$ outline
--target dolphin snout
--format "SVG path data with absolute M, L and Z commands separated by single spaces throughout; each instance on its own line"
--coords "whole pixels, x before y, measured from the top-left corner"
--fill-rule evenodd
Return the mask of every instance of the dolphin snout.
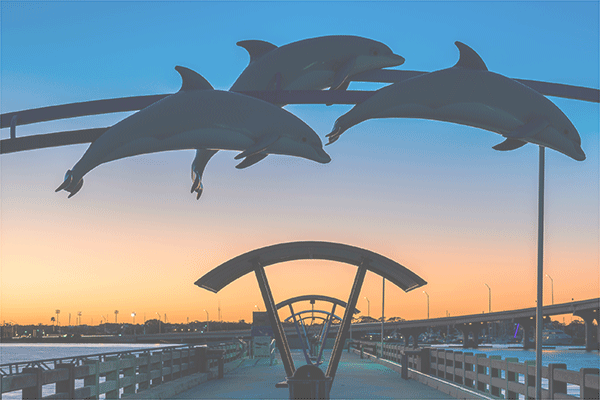
M 392 55 L 386 56 L 389 58 L 391 63 L 393 63 L 393 64 L 389 66 L 397 66 L 402 65 L 405 61 L 405 60 L 402 56 L 395 54 L 390 54 Z
M 331 161 L 331 157 L 321 148 L 317 148 L 315 149 L 316 157 L 312 158 L 310 158 L 314 161 L 325 164 L 330 162 Z

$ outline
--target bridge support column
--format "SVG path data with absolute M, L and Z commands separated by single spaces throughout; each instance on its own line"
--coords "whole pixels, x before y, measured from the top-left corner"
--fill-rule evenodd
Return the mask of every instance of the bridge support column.
M 405 347 L 408 348 L 409 346 L 409 339 L 412 335 L 413 339 L 413 348 L 417 348 L 418 346 L 418 341 L 419 335 L 425 332 L 427 330 L 423 329 L 403 329 L 401 331 L 404 336 L 405 342 Z
M 481 330 L 484 324 L 480 322 L 475 322 L 477 323 L 459 324 L 454 327 L 459 330 L 463 333 L 463 348 L 477 348 L 479 343 L 478 337 Z M 473 336 L 473 339 L 470 341 L 469 337 L 470 332 Z
M 535 328 L 535 321 L 534 317 L 529 317 L 531 318 L 526 318 L 514 320 L 520 325 L 520 328 L 523 333 L 523 338 L 522 342 L 523 346 L 523 349 L 530 349 L 535 348 L 535 341 L 529 340 L 531 330 Z
M 595 350 L 599 348 L 599 336 L 600 330 L 598 321 L 599 313 L 597 309 L 595 310 L 590 310 L 575 312 L 574 315 L 580 317 L 584 320 L 585 326 L 585 345 L 587 351 Z M 593 321 L 596 320 L 598 326 L 594 329 Z M 596 330 L 596 336 L 594 341 L 594 330 Z

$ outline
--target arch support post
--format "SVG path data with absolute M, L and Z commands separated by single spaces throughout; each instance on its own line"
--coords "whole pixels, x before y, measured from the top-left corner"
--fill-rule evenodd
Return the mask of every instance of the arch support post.
M 596 340 L 594 340 L 594 327 L 593 322 L 595 319 L 598 323 L 598 317 L 599 313 L 598 310 L 587 310 L 583 311 L 575 312 L 574 315 L 580 317 L 584 320 L 585 326 L 585 342 L 586 350 L 589 351 L 598 349 L 600 338 L 596 337 Z M 596 328 L 597 333 L 596 336 L 598 336 L 598 332 L 600 332 L 600 328 Z
M 356 306 L 367 270 L 368 260 L 363 259 L 362 263 L 358 268 L 350 295 L 341 325 L 338 331 L 332 352 L 329 364 L 326 372 L 326 376 L 334 379 L 342 353 L 345 339 L 348 334 L 353 312 Z
M 283 327 L 276 309 L 271 290 L 263 267 L 256 258 L 253 262 L 254 270 L 270 321 L 276 341 L 277 346 L 281 356 L 285 371 L 287 376 L 290 377 L 294 374 L 295 369 L 288 343 Z

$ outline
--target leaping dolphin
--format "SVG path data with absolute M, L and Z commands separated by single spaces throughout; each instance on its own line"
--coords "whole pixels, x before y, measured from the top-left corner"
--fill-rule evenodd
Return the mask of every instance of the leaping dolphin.
M 238 41 L 237 45 L 246 49 L 250 56 L 250 63 L 229 90 L 233 91 L 272 90 L 278 88 L 289 90 L 318 90 L 328 87 L 332 89 L 346 89 L 352 76 L 365 71 L 400 65 L 404 63 L 404 58 L 393 53 L 391 49 L 383 43 L 357 36 L 324 36 L 298 41 L 279 47 L 268 42 L 257 40 Z
M 280 47 L 265 41 L 257 40 L 248 40 L 237 42 L 237 45 L 247 50 L 250 56 L 250 63 L 229 90 L 232 91 L 277 90 L 320 90 L 326 88 L 334 90 L 344 90 L 348 87 L 351 77 L 365 71 L 397 66 L 404 63 L 404 58 L 393 53 L 391 49 L 383 43 L 357 36 L 323 36 L 290 43 Z M 203 189 L 201 182 L 203 172 L 209 160 L 216 152 L 197 148 L 196 157 L 192 164 L 192 180 L 197 184 L 192 186 L 192 194 L 195 190 L 199 199 Z
M 84 155 L 66 175 L 64 181 L 55 191 L 64 190 L 70 192 L 69 198 L 79 191 L 83 183 L 83 176 L 98 165 L 121 158 L 161 151 L 202 148 L 208 151 L 225 150 L 243 151 L 234 158 L 245 158 L 238 166 L 249 166 L 259 161 L 268 154 L 278 154 L 298 156 L 322 163 L 329 163 L 330 156 L 323 150 L 320 138 L 307 124 L 292 114 L 267 102 L 237 93 L 216 90 L 201 76 L 188 68 L 176 66 L 182 78 L 182 86 L 178 92 L 162 99 L 117 123 L 92 143 Z
M 585 155 L 581 147 L 581 139 L 575 127 L 562 111 L 552 102 L 536 91 L 511 79 L 495 73 L 489 72 L 484 62 L 476 52 L 462 42 L 455 42 L 460 52 L 459 60 L 454 67 L 421 75 L 380 89 L 370 98 L 354 107 L 348 112 L 337 119 L 332 132 L 328 134 L 330 144 L 336 141 L 342 133 L 351 127 L 371 118 L 386 118 L 397 117 L 429 119 L 457 123 L 480 128 L 498 133 L 505 137 L 505 141 L 492 147 L 497 150 L 511 150 L 521 147 L 528 142 L 551 148 L 579 161 L 585 160 Z

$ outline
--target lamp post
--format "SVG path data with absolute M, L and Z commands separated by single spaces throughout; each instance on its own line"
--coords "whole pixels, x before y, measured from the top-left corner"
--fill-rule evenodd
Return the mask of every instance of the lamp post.
M 255 306 L 260 313 L 260 307 L 257 305 L 255 305 Z
M 424 295 L 425 293 L 427 297 L 427 318 L 428 320 L 430 315 L 429 312 L 429 296 L 427 292 L 425 291 L 423 291 Z
M 491 290 L 490 286 L 486 283 L 484 283 L 488 288 L 489 293 L 488 312 L 491 313 Z
M 209 331 L 209 314 L 207 310 L 205 308 L 204 311 L 205 311 L 207 316 L 206 323 L 206 329 L 208 333 Z
M 552 301 L 552 305 L 554 305 L 554 299 L 553 282 L 553 278 L 548 274 L 545 275 L 550 278 L 551 282 L 551 288 L 552 298 L 551 296 Z
M 159 329 L 159 334 L 162 333 L 161 330 L 161 316 L 157 311 L 156 314 L 157 314 L 159 318 L 158 320 L 159 322 L 158 321 Z
M 369 299 L 365 296 L 364 298 L 367 300 L 368 304 L 368 315 L 370 318 L 370 303 Z
M 119 313 L 119 311 L 117 310 L 114 311 L 115 317 L 115 324 L 119 323 L 117 321 L 117 317 Z

